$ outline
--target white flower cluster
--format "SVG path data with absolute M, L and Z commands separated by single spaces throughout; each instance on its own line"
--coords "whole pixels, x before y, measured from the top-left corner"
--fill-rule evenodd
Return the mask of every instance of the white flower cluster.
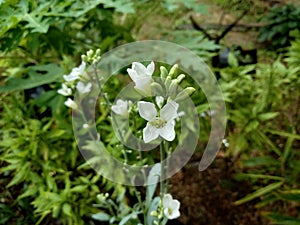
M 137 104 L 139 114 L 144 120 L 148 121 L 146 126 L 143 130 L 143 139 L 146 144 L 160 137 L 168 141 L 173 141 L 175 138 L 175 119 L 178 119 L 184 113 L 179 113 L 177 112 L 179 105 L 176 101 L 169 98 L 168 97 L 167 102 L 164 106 L 165 99 L 161 96 L 156 96 L 156 104 L 150 102 L 140 101 Z M 129 75 L 135 84 L 135 89 L 140 93 L 145 96 L 150 95 L 152 90 L 153 84 L 157 85 L 157 83 L 153 81 L 152 77 L 155 67 L 153 60 L 147 67 L 142 64 L 138 62 L 132 62 L 132 68 L 126 69 Z M 128 101 L 124 100 L 118 99 L 115 105 L 112 106 L 112 111 L 116 114 L 123 116 L 128 116 Z M 173 80 L 169 77 L 170 78 L 166 82 L 170 82 L 170 89 L 174 90 L 184 77 L 182 74 L 178 76 L 178 78 Z M 195 90 L 190 88 L 189 88 L 184 90 L 177 95 L 174 91 L 176 97 L 181 96 L 180 99 L 189 95 Z M 179 66 L 175 65 L 170 71 L 170 73 L 175 73 L 174 71 Z M 159 107 L 159 110 L 157 110 L 156 105 Z
M 92 84 L 93 83 L 84 81 L 87 80 L 87 76 L 85 71 L 86 67 L 86 62 L 82 61 L 81 65 L 78 67 L 72 69 L 71 73 L 67 75 L 63 75 L 63 77 L 65 81 L 66 82 L 62 83 L 62 88 L 57 91 L 60 94 L 64 96 L 70 96 L 73 94 L 73 90 L 75 86 L 76 81 L 77 82 L 76 86 L 76 90 L 81 93 L 83 94 L 91 92 Z M 68 107 L 69 107 L 73 109 L 77 109 L 78 105 L 70 98 L 68 98 L 65 102 L 64 104 Z

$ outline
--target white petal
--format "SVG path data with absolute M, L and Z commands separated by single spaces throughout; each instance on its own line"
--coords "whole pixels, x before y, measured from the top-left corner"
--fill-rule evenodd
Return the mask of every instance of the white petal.
M 145 143 L 148 143 L 152 141 L 153 140 L 157 139 L 159 136 L 159 130 L 153 126 L 148 123 L 147 124 L 146 126 L 143 130 L 143 139 Z
M 83 60 L 81 64 L 78 68 L 78 72 L 82 75 L 83 75 L 85 70 L 86 64 Z
M 76 71 L 75 73 L 72 69 L 72 72 L 68 75 L 63 75 L 64 80 L 67 82 L 73 81 L 77 79 L 79 79 L 79 75 Z
M 72 94 L 72 89 L 67 87 L 66 84 L 63 83 L 62 86 L 62 88 L 57 91 L 59 94 L 66 96 L 68 96 Z
M 133 62 L 132 65 L 132 69 L 136 71 L 139 76 L 143 76 L 147 75 L 148 72 L 146 67 L 141 63 L 137 62 Z
M 114 104 L 111 108 L 113 112 L 120 115 L 127 116 L 128 114 L 128 109 L 127 111 L 128 106 L 128 102 L 126 101 L 124 101 L 120 99 L 118 99 L 115 105 Z
M 127 71 L 131 79 L 135 82 L 140 78 L 136 71 L 132 69 L 127 69 Z
M 169 141 L 173 141 L 175 138 L 175 134 L 176 136 L 174 126 L 175 126 L 175 122 L 174 120 L 172 121 L 167 122 L 167 124 L 163 127 L 159 129 L 160 135 L 162 137 L 166 140 Z
M 156 117 L 157 116 L 157 112 L 154 104 L 149 102 L 141 101 L 139 101 L 138 104 L 137 103 L 139 113 L 142 118 L 148 121 L 150 121 Z
M 150 88 L 151 81 L 151 77 L 142 77 L 144 78 L 140 78 L 135 81 L 135 88 L 142 91 L 146 93 L 150 93 L 151 87 Z
M 177 111 L 179 106 L 175 101 L 171 101 L 169 102 L 161 109 L 160 113 L 160 117 L 165 120 L 168 121 L 170 121 L 174 119 L 178 116 Z
M 155 99 L 157 105 L 161 108 L 164 102 L 164 98 L 161 96 L 156 96 Z
M 90 82 L 85 85 L 83 82 L 79 81 L 77 84 L 76 89 L 81 93 L 87 93 L 91 91 L 92 84 L 90 83 L 92 82 Z
M 155 68 L 154 62 L 152 61 L 147 67 L 147 69 L 148 75 L 152 76 L 153 73 Z
M 173 199 L 171 195 L 169 194 L 165 194 L 163 198 L 163 207 L 165 208 L 169 208 L 171 205 Z
M 72 99 L 68 98 L 67 101 L 64 102 L 64 104 L 68 107 L 73 108 L 71 109 L 76 109 L 79 107 L 77 105 Z

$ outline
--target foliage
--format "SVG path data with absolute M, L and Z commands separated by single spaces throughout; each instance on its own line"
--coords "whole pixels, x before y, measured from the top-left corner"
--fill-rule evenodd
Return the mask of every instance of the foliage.
M 257 207 L 272 205 L 277 214 L 271 213 L 265 214 L 277 224 L 297 224 L 300 220 L 294 215 L 286 216 L 280 215 L 279 211 L 283 213 L 288 213 L 285 209 L 292 206 L 294 204 L 299 205 L 299 176 L 300 172 L 299 167 L 300 163 L 299 146 L 300 137 L 299 132 L 300 128 L 299 105 L 300 96 L 298 91 L 300 87 L 299 78 L 299 65 L 294 63 L 297 58 L 297 41 L 288 49 L 290 54 L 285 60 L 289 63 L 288 67 L 284 64 L 280 58 L 271 65 L 258 64 L 257 66 L 238 67 L 236 60 L 231 58 L 231 67 L 221 70 L 221 78 L 220 82 L 224 92 L 225 98 L 228 103 L 228 131 L 230 147 L 228 148 L 227 153 L 235 157 L 239 156 L 243 169 L 248 173 L 241 173 L 236 175 L 236 179 L 248 180 L 252 182 L 254 192 L 249 194 L 236 202 L 237 205 L 250 201 L 258 198 Z
M 284 6 L 273 7 L 269 12 L 262 20 L 267 22 L 267 25 L 261 28 L 260 31 L 259 41 L 263 42 L 266 41 L 270 42 L 271 46 L 275 49 L 279 47 L 283 47 L 288 46 L 293 38 L 290 33 L 291 31 L 296 30 L 300 30 L 300 11 L 299 7 L 297 7 L 291 4 L 288 4 Z

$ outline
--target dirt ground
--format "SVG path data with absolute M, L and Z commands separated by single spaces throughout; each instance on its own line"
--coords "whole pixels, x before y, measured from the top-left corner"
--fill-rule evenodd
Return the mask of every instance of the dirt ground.
M 233 176 L 236 171 L 234 164 L 228 158 L 218 157 L 208 169 L 202 172 L 199 172 L 198 167 L 199 160 L 194 160 L 187 165 L 170 180 L 170 193 L 181 202 L 181 214 L 179 221 L 185 225 L 250 225 L 269 225 L 270 223 L 261 215 L 262 209 L 255 208 L 255 200 L 238 206 L 234 205 L 234 202 L 247 194 L 251 191 L 250 185 L 244 182 L 240 182 L 233 179 Z

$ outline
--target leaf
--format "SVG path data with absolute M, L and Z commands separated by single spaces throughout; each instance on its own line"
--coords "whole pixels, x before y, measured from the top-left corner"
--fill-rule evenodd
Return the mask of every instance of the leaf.
M 71 205 L 67 203 L 64 203 L 62 209 L 63 213 L 66 215 L 71 217 L 72 216 L 72 212 Z
M 134 13 L 135 11 L 134 7 L 133 6 L 133 2 L 131 2 L 127 0 L 102 0 L 101 3 L 103 3 L 105 9 L 106 8 L 113 8 L 118 12 L 126 14 Z
M 258 115 L 258 119 L 261 121 L 264 121 L 272 119 L 278 116 L 280 114 L 277 112 L 270 112 L 266 113 L 263 113 Z
M 270 156 L 263 156 L 261 157 L 257 157 L 248 159 L 243 161 L 243 165 L 249 167 L 265 166 L 280 165 L 280 162 L 276 159 Z
M 41 18 L 33 16 L 32 14 L 28 14 L 28 13 L 24 15 L 24 20 L 28 22 L 28 24 L 24 27 L 27 28 L 32 28 L 31 32 L 34 33 L 34 32 L 43 33 L 47 33 L 47 32 L 49 28 L 49 22 L 48 24 L 49 19 L 42 20 Z
M 151 213 L 153 211 L 157 211 L 159 204 L 160 200 L 160 196 L 159 198 L 158 196 L 154 198 L 150 204 L 147 214 L 147 219 L 146 217 L 147 223 L 148 224 L 153 224 L 154 221 L 157 217 L 152 216 Z
M 300 136 L 299 134 L 295 134 L 282 131 L 279 131 L 267 129 L 266 132 L 267 132 L 277 135 L 281 136 L 286 137 L 292 138 L 300 140 Z
M 91 217 L 96 220 L 101 221 L 109 221 L 111 216 L 103 212 L 98 212 L 100 213 L 93 214 Z
M 29 67 L 28 70 L 29 75 L 32 75 L 28 78 L 12 78 L 8 80 L 8 84 L 0 87 L 0 93 L 15 91 L 33 88 L 39 86 L 57 81 L 62 75 L 64 70 L 56 64 L 52 63 L 50 64 L 42 65 Z
M 290 216 L 283 215 L 276 213 L 268 213 L 267 216 L 268 217 L 272 219 L 275 223 L 273 224 L 282 225 L 299 225 L 300 223 L 300 219 L 295 218 Z
M 262 188 L 261 188 L 254 192 L 245 196 L 245 197 L 233 203 L 236 205 L 239 205 L 252 200 L 256 198 L 260 197 L 278 188 L 285 182 L 281 181 L 279 182 L 273 183 Z

